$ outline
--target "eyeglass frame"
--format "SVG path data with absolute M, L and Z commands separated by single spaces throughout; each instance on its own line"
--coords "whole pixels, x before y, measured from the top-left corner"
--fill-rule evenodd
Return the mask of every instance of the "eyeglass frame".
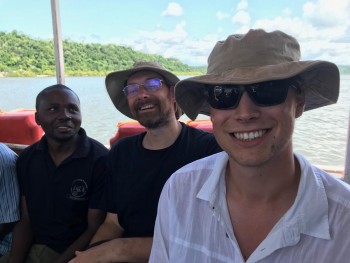
M 212 84 L 205 84 L 205 94 L 207 103 L 214 109 L 225 110 L 229 110 L 237 108 L 239 104 L 244 92 L 247 92 L 249 97 L 256 106 L 262 107 L 266 107 L 273 106 L 281 104 L 285 102 L 289 92 L 289 88 L 295 89 L 298 94 L 302 94 L 301 86 L 298 77 L 294 77 L 289 79 L 268 81 L 250 84 L 222 84 L 218 85 Z M 256 100 L 262 99 L 254 96 L 252 92 L 255 92 L 251 89 L 258 89 L 260 88 L 255 86 L 259 85 L 267 83 L 266 84 L 274 83 L 275 86 L 282 84 L 282 87 L 278 87 L 280 92 L 283 88 L 284 93 L 280 99 L 275 102 L 267 103 L 266 102 L 260 103 Z M 238 100 L 231 106 L 213 105 L 213 101 L 210 97 L 210 89 L 214 89 L 217 87 L 230 88 L 231 91 L 235 88 L 239 90 L 236 100 Z M 221 100 L 216 97 L 218 96 L 214 94 L 215 100 L 224 105 L 224 101 L 218 101 Z M 214 93 L 215 91 L 211 92 Z
M 135 83 L 124 86 L 123 90 L 122 90 L 125 96 L 130 98 L 136 96 L 139 92 L 140 88 L 142 87 L 148 92 L 155 92 L 162 88 L 163 87 L 163 83 L 167 84 L 166 81 L 163 80 L 159 78 L 150 78 L 145 81 L 145 83 L 141 84 Z M 158 80 L 159 82 L 159 86 L 153 89 L 146 86 L 148 81 L 155 81 L 153 80 Z M 127 88 L 132 86 L 137 86 L 137 92 L 136 92 L 132 95 L 129 93 L 127 93 Z

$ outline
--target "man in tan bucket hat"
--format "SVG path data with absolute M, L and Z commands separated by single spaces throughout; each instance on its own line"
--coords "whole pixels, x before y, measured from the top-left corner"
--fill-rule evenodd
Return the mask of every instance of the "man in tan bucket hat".
M 322 61 L 300 61 L 299 45 L 296 39 L 280 31 L 268 33 L 262 30 L 251 30 L 243 35 L 231 35 L 224 41 L 219 41 L 209 56 L 207 74 L 180 81 L 175 88 L 175 98 L 186 114 L 194 120 L 200 112 L 211 116 L 215 138 L 224 151 L 192 163 L 182 168 L 172 175 L 164 187 L 160 198 L 150 263 L 183 262 L 248 262 L 271 263 L 348 262 L 350 257 L 350 186 L 312 165 L 302 156 L 293 152 L 292 137 L 295 121 L 305 111 L 335 103 L 339 93 L 339 70 L 333 63 Z
M 209 155 L 221 151 L 212 134 L 196 129 L 178 121 L 181 111 L 174 99 L 174 86 L 179 80 L 177 76 L 172 73 L 159 63 L 153 62 L 136 62 L 132 68 L 111 73 L 106 77 L 106 87 L 112 101 L 117 109 L 129 117 L 137 120 L 146 128 L 146 132 L 117 141 L 111 148 L 108 158 L 107 201 L 106 200 L 107 215 L 106 219 L 92 240 L 90 244 L 110 240 L 81 253 L 77 252 L 77 257 L 70 262 L 148 262 L 151 248 L 158 202 L 162 187 L 171 174 L 186 164 Z

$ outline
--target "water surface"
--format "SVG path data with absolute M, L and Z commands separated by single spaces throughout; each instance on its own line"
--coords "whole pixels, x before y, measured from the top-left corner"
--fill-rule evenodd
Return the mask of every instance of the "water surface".
M 320 165 L 340 167 L 344 167 L 347 133 L 349 118 L 350 92 L 350 75 L 341 75 L 341 89 L 339 99 L 337 104 L 306 112 L 297 120 L 293 139 L 295 152 L 296 151 L 302 154 L 313 163 Z M 70 87 L 77 93 L 80 98 L 83 117 L 83 121 L 82 125 L 86 130 L 89 136 L 94 138 L 107 145 L 110 139 L 116 132 L 116 125 L 118 122 L 131 120 L 116 110 L 107 93 L 104 82 L 104 77 L 66 77 L 66 85 Z M 6 111 L 21 108 L 34 108 L 36 95 L 44 88 L 55 83 L 56 79 L 52 77 L 45 78 L 0 78 L 0 90 L 1 94 L 0 109 Z M 188 120 L 185 116 L 182 120 Z M 206 118 L 204 115 L 199 117 Z

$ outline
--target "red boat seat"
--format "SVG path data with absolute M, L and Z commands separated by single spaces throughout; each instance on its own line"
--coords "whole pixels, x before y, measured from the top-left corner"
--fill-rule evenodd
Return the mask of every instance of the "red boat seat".
M 212 133 L 212 122 L 209 120 L 196 120 L 194 121 L 188 121 L 187 124 L 188 125 L 196 128 L 199 129 Z
M 111 147 L 114 143 L 122 138 L 138 134 L 145 131 L 145 128 L 140 124 L 136 121 L 129 121 L 125 122 L 119 122 L 117 125 L 117 129 L 118 127 L 116 134 L 110 140 L 110 145 Z M 212 124 L 210 120 L 197 120 L 193 121 L 189 121 L 185 124 L 208 132 L 212 132 Z
M 41 126 L 37 125 L 35 121 L 35 110 L 16 110 L 8 112 L 0 112 L 0 142 L 17 144 L 30 145 L 37 141 L 41 139 L 43 132 Z
M 135 121 L 127 121 L 125 122 L 119 122 L 117 125 L 117 131 L 115 135 L 110 140 L 110 145 L 111 147 L 114 143 L 122 138 L 138 134 L 145 131 L 145 129 L 139 122 Z

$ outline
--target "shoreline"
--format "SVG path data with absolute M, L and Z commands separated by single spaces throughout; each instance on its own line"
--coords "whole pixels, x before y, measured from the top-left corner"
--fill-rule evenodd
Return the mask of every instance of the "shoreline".
M 33 75 L 29 73 L 28 75 L 17 75 L 14 73 L 4 72 L 0 72 L 0 78 L 37 78 L 54 77 L 55 79 L 56 75 L 54 74 L 45 74 Z M 111 73 L 112 71 L 104 74 L 100 73 L 94 74 L 79 74 L 73 75 L 69 74 L 65 74 L 65 77 L 104 77 Z M 180 76 L 198 76 L 206 73 L 204 72 L 174 72 L 175 75 Z

